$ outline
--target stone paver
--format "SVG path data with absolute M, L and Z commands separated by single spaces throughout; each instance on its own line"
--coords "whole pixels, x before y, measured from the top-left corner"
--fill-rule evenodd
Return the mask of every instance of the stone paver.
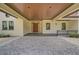
M 75 44 L 79 46 L 79 38 L 75 38 L 67 37 L 63 37 L 61 38 L 73 44 Z
M 25 36 L 25 37 L 18 39 L 12 41 L 2 46 L 0 46 L 0 54 L 3 55 L 76 55 L 74 54 L 79 55 L 79 46 L 71 43 L 63 39 L 60 38 L 62 37 L 52 36 Z
M 4 45 L 12 41 L 20 38 L 21 37 L 6 37 L 4 38 L 0 38 L 0 46 Z

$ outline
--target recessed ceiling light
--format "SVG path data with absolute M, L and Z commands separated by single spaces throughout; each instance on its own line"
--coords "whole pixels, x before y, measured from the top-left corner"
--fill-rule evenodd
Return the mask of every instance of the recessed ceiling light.
M 30 6 L 27 7 L 30 8 Z
M 52 8 L 50 5 L 49 8 Z

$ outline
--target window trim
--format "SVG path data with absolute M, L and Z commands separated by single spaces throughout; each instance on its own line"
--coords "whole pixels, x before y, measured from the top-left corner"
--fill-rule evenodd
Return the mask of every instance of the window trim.
M 51 28 L 51 24 L 50 23 L 46 23 L 46 30 L 50 30 Z
M 2 30 L 14 30 L 14 25 L 14 21 L 6 21 L 2 21 Z M 8 29 L 4 29 L 5 25 L 4 26 L 3 22 L 6 22 L 6 28 Z M 13 28 L 13 29 L 10 29 L 10 27 L 11 25 Z M 10 22 L 12 22 L 13 24 L 13 26 L 12 24 L 10 25 Z
M 66 23 L 65 22 L 64 23 L 62 23 L 62 30 L 66 30 Z M 65 26 L 64 28 L 63 26 Z M 65 24 L 63 25 L 63 24 Z
M 2 21 L 2 30 L 8 30 L 7 24 L 8 25 L 7 21 Z M 6 22 L 6 29 L 4 29 L 5 26 L 3 22 Z
M 14 21 L 10 21 L 8 21 L 8 29 L 10 30 L 14 30 L 14 26 Z M 13 29 L 10 29 L 10 23 L 11 22 L 13 23 L 13 25 L 11 24 L 11 25 L 13 28 Z

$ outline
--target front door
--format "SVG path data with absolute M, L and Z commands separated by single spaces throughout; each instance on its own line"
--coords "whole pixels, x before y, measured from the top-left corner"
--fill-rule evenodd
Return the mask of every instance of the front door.
M 38 32 L 38 23 L 33 23 L 33 32 Z

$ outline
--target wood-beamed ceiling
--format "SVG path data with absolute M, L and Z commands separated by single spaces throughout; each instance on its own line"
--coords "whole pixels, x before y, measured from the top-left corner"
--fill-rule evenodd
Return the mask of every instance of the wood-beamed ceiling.
M 73 4 L 70 3 L 11 3 L 7 4 L 7 5 L 16 11 L 20 14 L 25 17 L 29 20 L 50 20 L 54 18 L 65 10 Z

